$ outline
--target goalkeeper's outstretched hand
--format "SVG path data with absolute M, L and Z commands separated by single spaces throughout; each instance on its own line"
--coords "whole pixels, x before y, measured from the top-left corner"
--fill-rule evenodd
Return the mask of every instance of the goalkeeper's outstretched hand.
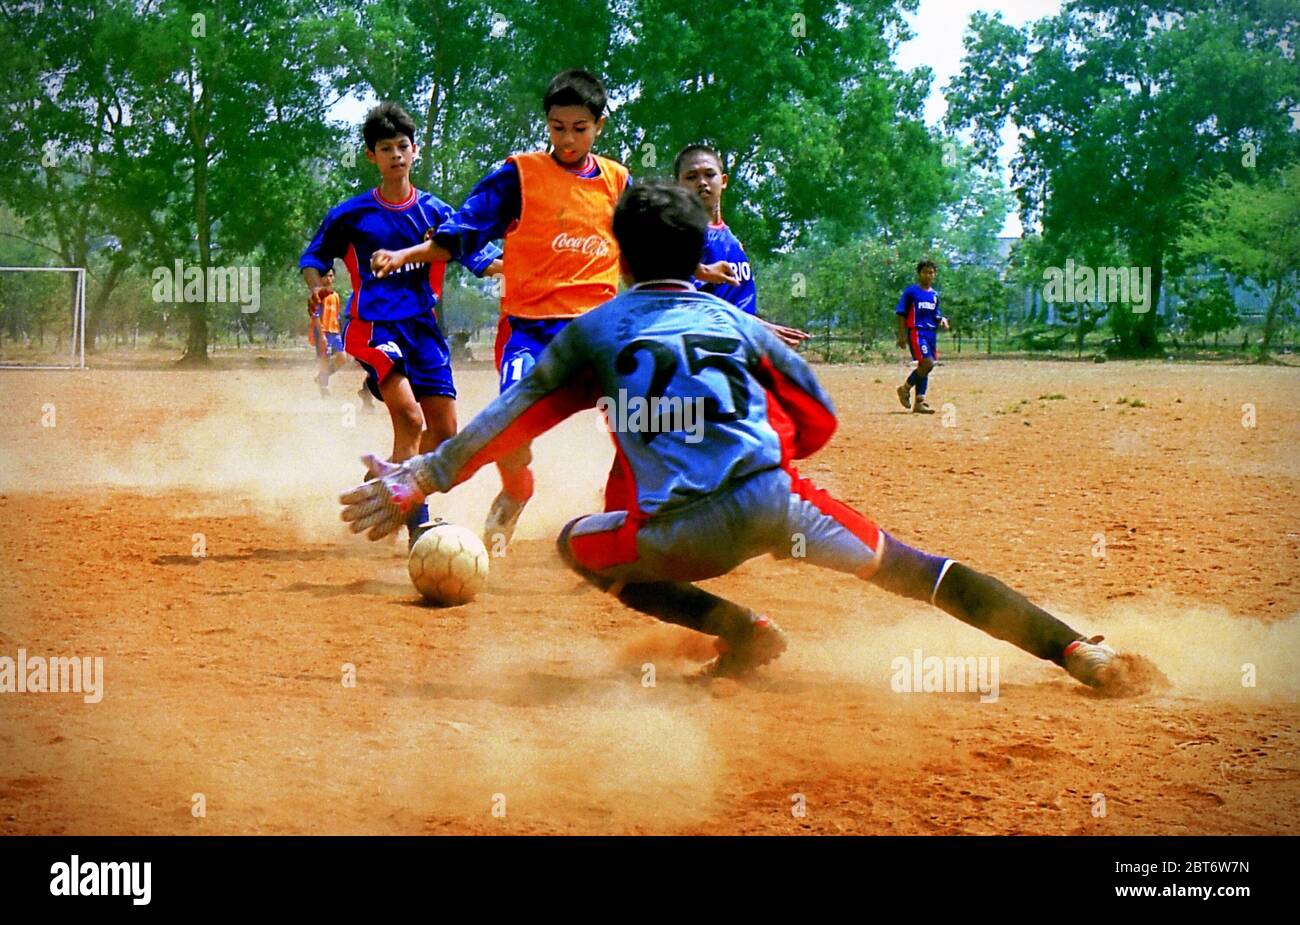
M 426 494 L 418 485 L 415 477 L 416 465 L 412 459 L 401 465 L 384 461 L 373 455 L 366 455 L 363 461 L 372 475 L 372 479 L 340 495 L 340 501 L 344 506 L 341 519 L 349 523 L 352 533 L 367 531 L 369 540 L 377 540 L 397 530 L 405 521 L 411 511 L 425 499 Z

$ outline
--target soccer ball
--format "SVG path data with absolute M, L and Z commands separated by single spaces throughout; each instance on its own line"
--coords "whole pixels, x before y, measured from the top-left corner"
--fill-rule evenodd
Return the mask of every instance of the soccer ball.
M 409 554 L 408 567 L 410 577 L 415 587 L 426 601 L 442 605 L 456 605 L 470 602 L 486 581 L 489 565 L 488 552 L 479 537 L 466 528 L 455 524 L 443 523 L 432 527 L 417 540 Z

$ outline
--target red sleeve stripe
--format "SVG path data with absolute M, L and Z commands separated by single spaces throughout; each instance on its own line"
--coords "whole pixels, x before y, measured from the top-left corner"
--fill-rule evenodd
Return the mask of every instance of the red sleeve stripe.
M 790 432 L 790 458 L 800 459 L 810 456 L 826 444 L 834 433 L 837 423 L 835 416 L 815 398 L 776 368 L 769 358 L 765 356 L 760 359 L 760 368 L 768 379 L 769 421 L 773 420 L 772 402 L 773 396 L 786 416 L 785 420 Z
M 535 438 L 574 413 L 594 406 L 599 394 L 594 376 L 589 370 L 586 375 L 580 376 L 541 398 L 521 413 L 468 460 L 455 475 L 452 485 L 457 485 L 469 478 L 481 467 L 500 458 L 529 443 Z

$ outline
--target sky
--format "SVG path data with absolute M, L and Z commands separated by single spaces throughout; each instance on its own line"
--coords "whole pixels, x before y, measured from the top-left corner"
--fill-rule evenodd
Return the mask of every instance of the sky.
M 935 73 L 930 94 L 926 101 L 924 117 L 928 125 L 937 126 L 942 120 L 948 108 L 942 92 L 948 81 L 960 71 L 963 50 L 962 36 L 973 12 L 1000 12 L 1009 25 L 1022 26 L 1028 22 L 1057 14 L 1061 6 L 1060 0 L 922 0 L 917 12 L 906 17 L 915 38 L 901 45 L 894 61 L 905 70 L 927 65 Z M 1005 181 L 1010 182 L 1009 163 L 1015 153 L 1016 133 L 1014 126 L 1007 125 L 1002 132 L 1003 145 L 999 153 Z M 1013 211 L 1004 224 L 1002 235 L 1019 236 L 1023 230 L 1018 216 Z

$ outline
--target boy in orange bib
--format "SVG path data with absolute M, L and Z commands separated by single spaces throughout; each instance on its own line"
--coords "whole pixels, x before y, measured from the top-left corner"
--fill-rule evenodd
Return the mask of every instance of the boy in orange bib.
M 454 255 L 473 252 L 493 240 L 503 239 L 503 289 L 495 355 L 502 393 L 526 376 L 553 338 L 573 319 L 614 297 L 618 292 L 620 252 L 612 231 L 613 208 L 631 179 L 625 166 L 590 152 L 604 127 L 607 93 L 599 78 L 584 70 L 566 70 L 553 77 L 543 97 L 551 151 L 516 154 L 478 183 L 459 210 L 439 226 L 430 242 L 395 252 L 376 252 L 371 262 L 380 277 L 408 263 L 454 259 Z M 526 445 L 497 462 L 503 485 L 485 521 L 484 540 L 495 555 L 504 554 L 521 513 L 534 491 L 530 449 Z M 739 282 L 725 261 L 697 268 L 697 277 L 710 282 Z

